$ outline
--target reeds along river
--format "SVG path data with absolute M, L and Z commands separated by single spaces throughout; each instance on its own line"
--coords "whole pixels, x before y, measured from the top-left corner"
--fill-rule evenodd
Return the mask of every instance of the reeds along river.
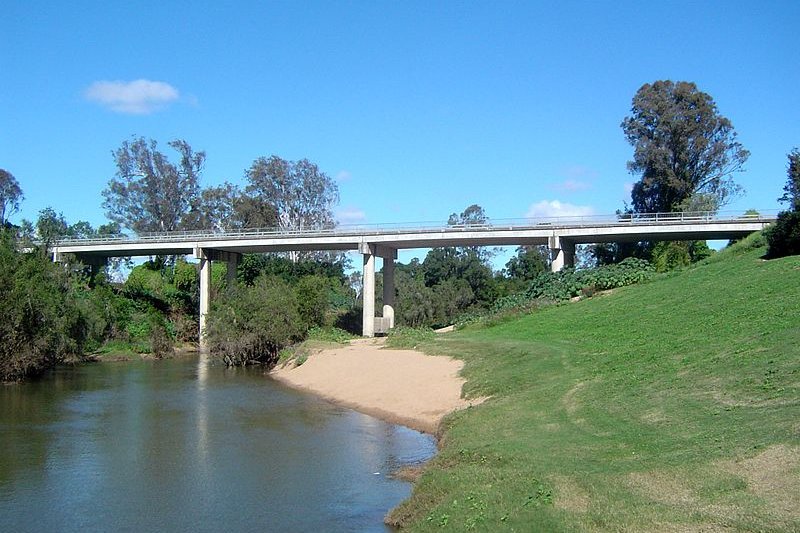
M 386 512 L 410 494 L 411 485 L 389 477 L 397 467 L 423 462 L 436 451 L 431 437 L 332 405 L 274 383 L 258 368 L 228 370 L 194 357 L 167 361 L 93 364 L 57 369 L 38 382 L 0 386 L 0 531 L 29 532 L 60 531 L 385 531 L 382 521 Z

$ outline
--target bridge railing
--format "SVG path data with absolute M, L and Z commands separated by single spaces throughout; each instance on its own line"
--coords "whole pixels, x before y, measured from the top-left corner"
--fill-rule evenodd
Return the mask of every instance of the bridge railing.
M 62 239 L 56 244 L 61 246 L 74 245 L 173 242 L 187 242 L 220 239 L 315 237 L 415 233 L 427 233 L 529 229 L 576 227 L 591 227 L 665 224 L 689 224 L 701 222 L 733 223 L 740 222 L 772 222 L 776 218 L 777 210 L 749 214 L 722 212 L 627 213 L 610 215 L 592 215 L 503 219 L 494 219 L 485 223 L 451 225 L 433 222 L 367 224 L 351 224 L 319 229 L 255 228 L 216 230 L 212 229 L 143 233 L 132 236 L 121 234 Z

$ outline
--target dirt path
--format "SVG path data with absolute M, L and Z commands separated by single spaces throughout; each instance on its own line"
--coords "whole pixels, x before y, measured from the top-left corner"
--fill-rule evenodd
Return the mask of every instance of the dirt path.
M 461 389 L 465 380 L 457 376 L 464 363 L 448 357 L 430 356 L 415 351 L 382 349 L 382 342 L 378 339 L 355 340 L 348 346 L 323 351 L 309 357 L 305 363 L 295 368 L 278 368 L 271 373 L 272 377 L 290 386 L 312 392 L 330 401 L 391 422 L 434 434 L 442 418 L 451 412 L 480 402 L 461 399 Z

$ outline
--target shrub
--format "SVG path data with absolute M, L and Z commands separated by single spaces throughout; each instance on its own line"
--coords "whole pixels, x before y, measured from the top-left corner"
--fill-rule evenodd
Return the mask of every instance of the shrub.
M 306 329 L 323 326 L 329 305 L 329 299 L 330 285 L 327 279 L 320 276 L 303 276 L 297 283 L 295 287 L 299 315 Z
M 775 223 L 764 231 L 768 245 L 767 258 L 776 258 L 800 254 L 800 211 L 784 211 L 779 214 Z
M 0 328 L 0 381 L 14 381 L 39 374 L 59 362 L 63 361 L 66 356 L 81 353 L 89 333 L 89 325 L 85 315 L 75 297 L 80 281 L 72 274 L 59 265 L 54 264 L 40 254 L 25 254 L 16 251 L 11 236 L 5 233 L 0 236 Z
M 213 355 L 221 359 L 229 366 L 253 364 L 264 364 L 271 367 L 277 362 L 280 350 L 293 341 L 298 340 L 304 332 L 295 295 L 287 283 L 276 277 L 258 277 L 252 287 L 241 286 L 230 289 L 215 302 L 208 315 L 208 345 Z

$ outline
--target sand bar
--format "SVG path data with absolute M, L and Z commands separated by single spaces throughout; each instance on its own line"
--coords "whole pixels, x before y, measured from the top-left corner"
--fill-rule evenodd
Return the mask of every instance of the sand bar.
M 418 351 L 383 349 L 381 339 L 363 339 L 339 348 L 324 350 L 309 357 L 305 363 L 295 368 L 278 368 L 271 373 L 272 377 L 292 387 L 312 392 L 330 401 L 390 422 L 404 425 L 434 435 L 442 418 L 450 412 L 480 403 L 478 401 L 461 399 L 461 391 L 464 380 L 458 375 L 464 363 L 448 357 L 426 355 Z

